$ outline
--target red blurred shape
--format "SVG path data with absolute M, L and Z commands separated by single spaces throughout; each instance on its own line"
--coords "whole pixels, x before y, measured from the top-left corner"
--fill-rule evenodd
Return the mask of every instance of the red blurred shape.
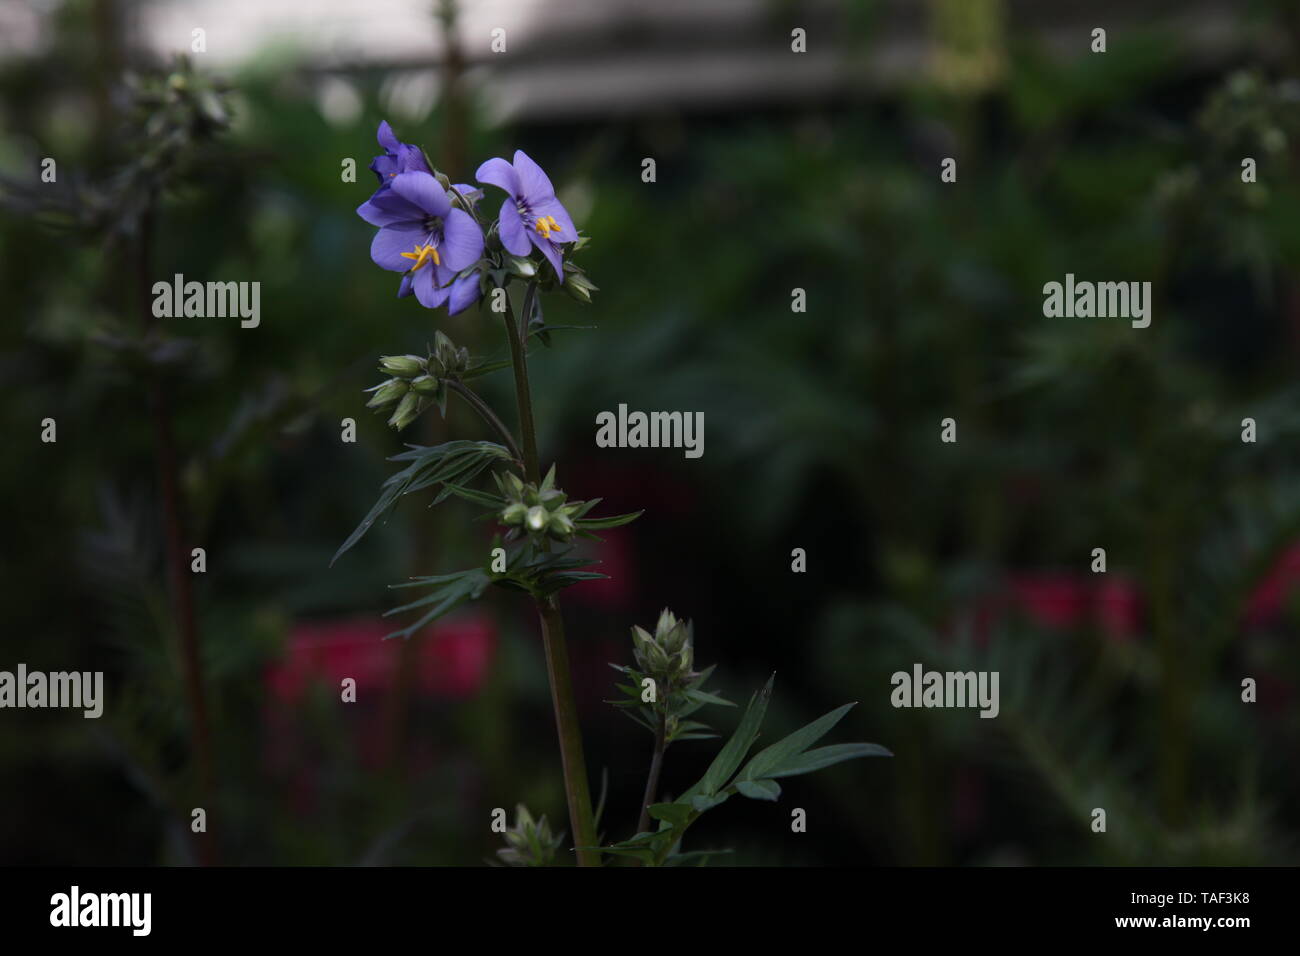
M 278 703 L 295 706 L 312 683 L 319 682 L 337 691 L 345 677 L 356 680 L 359 701 L 370 691 L 387 691 L 395 685 L 402 639 L 383 640 L 393 627 L 377 615 L 297 624 L 291 631 L 282 658 L 267 669 L 266 682 Z M 417 642 L 415 661 L 420 692 L 431 696 L 464 697 L 476 694 L 486 677 L 495 647 L 495 632 L 489 619 L 478 613 L 442 620 L 411 639 Z

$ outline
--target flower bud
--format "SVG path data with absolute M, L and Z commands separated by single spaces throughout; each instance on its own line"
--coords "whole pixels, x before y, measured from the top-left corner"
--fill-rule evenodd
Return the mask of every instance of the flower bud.
M 393 378 L 369 390 L 374 393 L 367 403 L 367 407 L 374 408 L 380 408 L 398 402 L 407 392 L 407 383 L 401 379 Z
M 551 512 L 548 523 L 548 531 L 553 535 L 564 540 L 571 537 L 576 530 L 574 523 L 564 512 Z
M 420 397 L 414 391 L 408 391 L 401 400 L 388 422 L 389 425 L 400 431 L 409 425 L 418 416 L 421 409 Z
M 437 392 L 439 387 L 439 381 L 432 375 L 425 374 L 417 377 L 411 380 L 410 387 L 421 394 L 429 395 Z
M 678 620 L 669 608 L 664 608 L 661 613 L 656 623 L 656 628 L 655 633 L 657 638 L 662 638 L 677 626 Z
M 393 375 L 403 378 L 413 378 L 424 373 L 426 368 L 426 361 L 414 355 L 405 355 L 403 356 L 385 356 L 380 359 L 381 369 Z
M 507 253 L 504 258 L 507 270 L 512 274 L 525 278 L 530 278 L 536 275 L 536 266 L 530 258 L 512 255 Z
M 660 616 L 653 636 L 638 626 L 632 628 L 635 662 L 640 670 L 648 676 L 655 678 L 669 692 L 684 685 L 693 675 L 694 655 L 691 622 L 677 619 L 669 610 L 665 609 Z
M 522 500 L 525 486 L 521 478 L 513 472 L 508 472 L 505 479 L 506 489 L 511 498 L 515 500 Z
M 684 679 L 691 672 L 693 665 L 693 648 L 689 643 L 684 646 L 673 659 L 673 674 L 679 679 Z
M 510 866 L 546 866 L 552 863 L 555 853 L 563 841 L 563 834 L 553 834 L 545 815 L 534 819 L 525 806 L 519 803 L 516 809 L 516 819 L 514 825 L 503 834 L 507 847 L 497 850 L 497 855 L 501 862 Z
M 519 525 L 523 523 L 528 513 L 528 508 L 520 502 L 511 502 L 501 513 L 500 519 L 503 524 L 512 525 Z
M 665 675 L 669 670 L 669 657 L 658 643 L 652 642 L 647 646 L 646 662 L 648 671 L 653 675 Z
M 570 276 L 565 281 L 562 288 L 573 298 L 585 304 L 590 304 L 592 301 L 590 291 L 576 281 L 574 276 Z
M 546 510 L 539 505 L 535 505 L 528 508 L 526 515 L 526 524 L 530 531 L 536 532 L 540 532 L 544 530 L 547 524 L 548 516 Z

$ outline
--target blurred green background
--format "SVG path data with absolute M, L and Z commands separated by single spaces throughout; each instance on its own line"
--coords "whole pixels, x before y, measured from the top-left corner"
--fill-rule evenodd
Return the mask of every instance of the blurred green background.
M 716 686 L 742 702 L 775 670 L 772 739 L 847 700 L 860 701 L 835 738 L 883 743 L 895 758 L 852 762 L 791 782 L 778 806 L 735 800 L 691 830 L 692 847 L 733 846 L 735 864 L 1296 864 L 1300 818 L 1300 489 L 1296 485 L 1300 346 L 1299 17 L 1290 3 L 734 2 L 634 3 L 143 4 L 53 0 L 0 5 L 0 321 L 3 668 L 105 670 L 106 715 L 31 710 L 0 713 L 0 863 L 476 864 L 492 856 L 491 809 L 521 802 L 567 827 L 540 642 L 526 602 L 497 594 L 403 643 L 383 641 L 391 583 L 477 564 L 490 534 L 467 504 L 406 505 L 331 569 L 330 556 L 371 505 L 403 442 L 481 436 L 480 424 L 460 405 L 399 437 L 363 408 L 377 355 L 423 351 L 437 327 L 487 360 L 506 355 L 493 315 L 426 312 L 368 259 L 371 230 L 353 211 L 368 195 L 379 119 L 461 182 L 486 158 L 522 148 L 545 166 L 590 243 L 582 262 L 601 289 L 592 307 L 548 300 L 548 323 L 577 325 L 531 357 L 542 453 L 573 497 L 605 496 L 609 513 L 648 509 L 596 550 L 612 579 L 575 586 L 564 600 L 593 788 L 608 779 L 607 835 L 630 836 L 650 751 L 649 738 L 606 704 L 634 622 L 649 627 L 662 606 L 695 620 L 697 660 L 718 664 Z M 228 83 L 229 128 L 195 131 L 165 183 L 140 167 L 160 146 L 124 76 L 159 70 L 206 24 L 209 50 L 191 55 L 199 76 Z M 169 470 L 184 549 L 206 548 L 207 573 L 190 576 L 214 759 L 207 784 L 193 752 L 184 653 L 166 571 Z M 142 322 L 139 281 L 260 281 L 261 326 L 214 318 Z M 913 666 L 1000 671 L 1002 714 L 891 708 L 889 676 Z M 706 454 L 595 448 L 595 413 L 618 407 L 705 412 Z M 1084 280 L 1150 280 L 1154 322 L 1043 318 L 1041 286 L 1070 272 Z M 715 746 L 691 741 L 669 751 L 665 787 L 683 789 L 703 771 Z M 513 423 L 511 380 L 498 372 L 482 389 Z M 208 806 L 211 839 L 191 841 L 190 808 Z M 794 806 L 808 810 L 808 833 L 788 832 Z M 358 679 L 358 703 L 337 700 L 345 676 Z M 957 158 L 958 182 L 940 183 L 940 160 Z M 492 26 L 507 28 L 507 52 L 490 52 Z M 952 416 L 959 442 L 939 442 L 940 420 Z M 1092 808 L 1107 809 L 1108 833 L 1090 831 Z M 791 573 L 791 549 L 807 549 L 808 572 Z M 790 52 L 793 28 L 807 30 L 808 53 Z M 1258 680 L 1258 703 L 1241 702 L 1243 678 Z M 42 158 L 57 159 L 57 182 L 40 182 Z M 1242 158 L 1257 160 L 1258 183 L 1241 182 Z M 1095 547 L 1107 549 L 1107 573 L 1089 571 Z M 45 417 L 57 420 L 58 443 L 40 442 Z M 1089 52 L 1096 26 L 1107 28 L 1106 53 Z M 342 419 L 357 420 L 356 444 L 340 441 Z M 142 228 L 141 185 L 158 207 Z M 642 158 L 657 160 L 657 182 L 641 181 Z M 1257 421 L 1258 442 L 1241 442 L 1244 417 Z M 793 288 L 806 290 L 807 312 L 791 313 Z M 175 450 L 159 456 L 160 414 Z M 282 18 L 275 33 L 250 11 Z M 728 733 L 736 712 L 711 714 Z

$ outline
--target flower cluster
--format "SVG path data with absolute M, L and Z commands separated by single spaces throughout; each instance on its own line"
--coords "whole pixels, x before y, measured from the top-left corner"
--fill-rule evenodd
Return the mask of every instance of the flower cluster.
M 422 358 L 416 355 L 384 356 L 380 358 L 380 370 L 393 377 L 366 391 L 374 393 L 366 406 L 381 411 L 393 410 L 387 424 L 400 431 L 412 422 L 433 402 L 445 406 L 447 382 L 456 378 L 468 368 L 469 354 L 467 348 L 458 348 L 442 331 L 435 334 L 435 345 L 429 356 Z
M 513 530 L 510 534 L 525 533 L 536 543 L 548 538 L 563 542 L 571 541 L 578 529 L 575 521 L 583 516 L 594 502 L 567 502 L 567 495 L 555 486 L 555 469 L 553 465 L 540 485 L 525 482 L 513 473 L 507 473 L 503 478 L 498 478 L 498 484 L 506 503 L 499 515 L 500 522 Z
M 613 669 L 626 676 L 627 682 L 616 685 L 622 693 L 622 698 L 610 702 L 661 739 L 665 746 L 677 740 L 699 739 L 714 736 L 707 725 L 688 718 L 705 705 L 732 706 L 730 702 L 705 689 L 714 669 L 710 667 L 695 671 L 693 624 L 688 620 L 678 618 L 666 607 L 661 613 L 652 634 L 640 626 L 632 627 L 633 665 L 610 664 Z
M 661 613 L 653 636 L 638 625 L 632 628 L 635 664 L 641 673 L 654 679 L 662 688 L 670 689 L 681 685 L 694 676 L 693 629 L 691 622 L 679 619 L 666 607 Z
M 538 867 L 551 865 L 556 852 L 563 842 L 563 833 L 553 835 L 545 814 L 535 820 L 525 805 L 517 804 L 515 824 L 503 833 L 507 847 L 496 850 L 497 856 L 503 865 L 519 867 L 531 866 Z
M 371 259 L 382 268 L 401 274 L 398 297 L 414 296 L 426 308 L 446 307 L 453 316 L 481 299 L 489 283 L 504 285 L 507 274 L 527 278 L 538 275 L 538 264 L 531 257 L 536 250 L 554 269 L 554 282 L 580 300 L 589 302 L 594 287 L 574 264 L 564 262 L 565 244 L 581 244 L 576 227 L 545 172 L 521 150 L 515 151 L 513 163 L 497 157 L 484 162 L 475 174 L 479 182 L 502 189 L 507 194 L 495 220 L 485 224 L 477 208 L 485 192 L 466 184 L 452 185 L 448 177 L 436 170 L 420 148 L 399 141 L 387 122 L 380 123 L 377 139 L 384 152 L 369 164 L 380 184 L 374 194 L 356 210 L 360 217 L 378 229 L 371 246 Z

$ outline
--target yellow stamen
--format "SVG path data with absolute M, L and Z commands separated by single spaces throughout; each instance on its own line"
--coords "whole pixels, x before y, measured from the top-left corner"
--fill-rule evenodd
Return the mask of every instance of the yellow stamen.
M 431 260 L 435 266 L 440 265 L 440 257 L 436 248 L 432 245 L 417 245 L 414 252 L 403 252 L 401 256 L 415 261 L 410 271 L 415 271 L 419 269 Z
M 535 222 L 535 230 L 544 238 L 548 238 L 553 231 L 557 233 L 563 231 L 561 227 L 553 216 L 539 217 Z

